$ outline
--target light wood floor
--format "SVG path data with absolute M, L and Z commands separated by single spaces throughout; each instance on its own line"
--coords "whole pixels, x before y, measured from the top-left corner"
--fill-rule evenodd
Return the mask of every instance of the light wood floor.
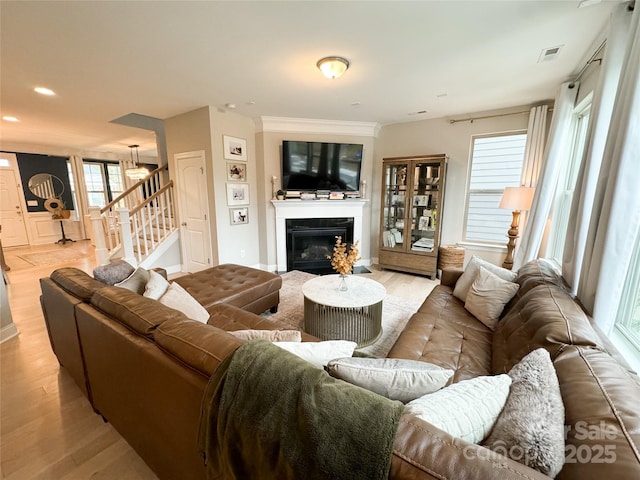
M 7 287 L 12 316 L 20 335 L 4 342 L 0 347 L 0 478 L 14 480 L 37 479 L 67 480 L 100 479 L 157 479 L 153 473 L 120 435 L 98 415 L 94 413 L 89 403 L 64 369 L 60 367 L 51 349 L 39 301 L 40 291 L 39 278 L 48 276 L 54 269 L 67 266 L 77 267 L 90 274 L 96 264 L 94 251 L 87 240 L 71 244 L 4 248 L 6 263 L 12 268 L 7 274 L 10 283 Z M 426 287 L 433 285 L 432 281 L 423 277 L 382 270 L 372 267 L 372 273 L 366 276 L 382 283 L 391 295 L 415 299 L 424 299 Z M 73 249 L 81 254 L 76 261 L 46 266 L 33 266 L 19 256 L 34 252 L 50 252 L 53 257 L 62 249 Z

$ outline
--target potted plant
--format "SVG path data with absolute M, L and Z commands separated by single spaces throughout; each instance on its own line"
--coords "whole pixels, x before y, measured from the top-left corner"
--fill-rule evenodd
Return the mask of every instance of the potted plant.
M 285 198 L 285 192 L 281 189 L 279 189 L 276 193 L 277 199 L 280 200 L 284 200 Z

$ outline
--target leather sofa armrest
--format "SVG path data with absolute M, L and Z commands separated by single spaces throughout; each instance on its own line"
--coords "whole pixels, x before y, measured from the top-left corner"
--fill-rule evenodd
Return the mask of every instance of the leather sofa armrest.
M 401 417 L 394 444 L 390 475 L 395 480 L 485 478 L 495 480 L 517 479 L 522 480 L 550 480 L 546 475 L 479 445 L 467 442 L 451 435 L 420 419 L 409 413 L 405 413 Z
M 446 268 L 442 270 L 441 281 L 441 285 L 446 286 L 450 286 L 448 287 L 454 288 L 457 281 L 464 272 L 464 269 L 451 267 L 452 268 Z

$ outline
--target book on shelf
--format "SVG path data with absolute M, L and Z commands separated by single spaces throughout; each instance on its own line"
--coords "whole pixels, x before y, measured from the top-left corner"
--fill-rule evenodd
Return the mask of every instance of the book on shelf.
M 348 199 L 353 199 L 360 198 L 360 192 L 358 191 L 348 191 L 344 193 L 345 198 Z
M 301 192 L 299 191 L 286 190 L 286 198 L 300 198 Z
M 316 198 L 316 194 L 314 193 L 304 192 L 300 194 L 300 199 L 303 200 L 315 200 Z
M 340 200 L 344 199 L 344 192 L 331 191 L 330 194 L 329 199 L 334 200 Z

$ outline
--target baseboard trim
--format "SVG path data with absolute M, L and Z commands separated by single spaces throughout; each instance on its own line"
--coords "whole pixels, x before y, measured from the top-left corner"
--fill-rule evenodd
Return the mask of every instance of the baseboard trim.
M 0 329 L 0 343 L 3 343 L 8 340 L 19 335 L 19 330 L 18 332 L 17 328 L 14 323 L 10 323 L 10 324 L 5 326 Z

